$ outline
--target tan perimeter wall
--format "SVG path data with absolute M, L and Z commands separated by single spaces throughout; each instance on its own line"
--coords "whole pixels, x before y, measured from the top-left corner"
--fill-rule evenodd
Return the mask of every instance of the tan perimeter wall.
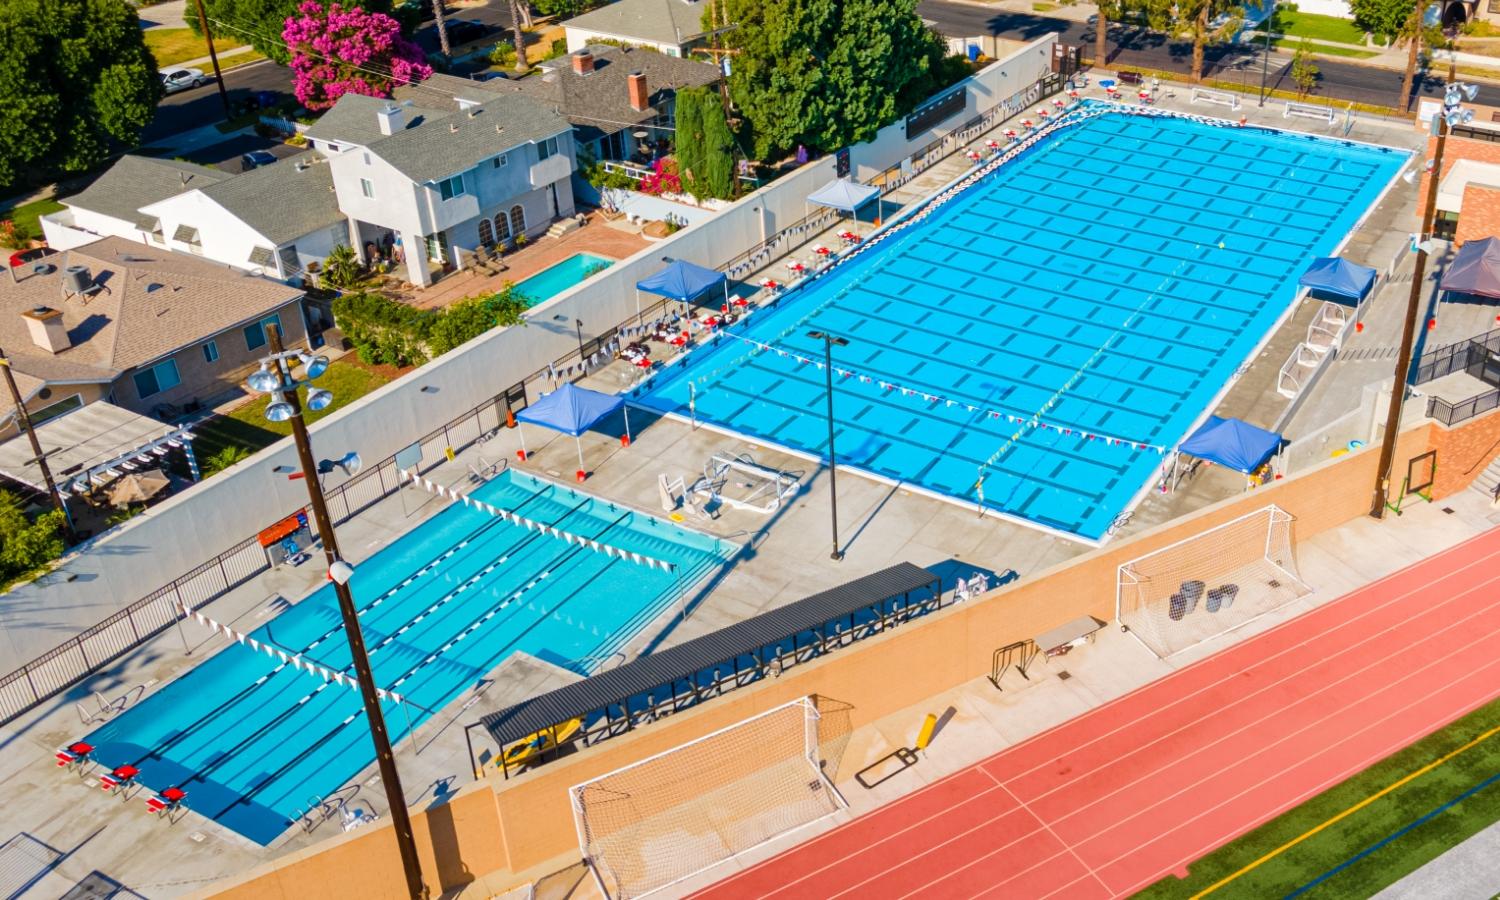
M 1372 447 L 1216 505 L 1142 535 L 1110 545 L 989 594 L 787 672 L 783 677 L 740 690 L 504 782 L 498 778 L 468 786 L 448 805 L 414 816 L 426 874 L 434 894 L 466 884 L 480 875 L 505 870 L 517 873 L 578 849 L 568 793 L 569 787 L 799 697 L 812 695 L 850 707 L 851 727 L 857 728 L 987 673 L 993 651 L 1082 615 L 1112 620 L 1117 568 L 1121 563 L 1272 503 L 1295 516 L 1295 538 L 1299 542 L 1368 513 L 1379 453 Z M 307 896 L 308 886 L 318 885 L 318 897 L 399 897 L 404 886 L 389 827 L 339 838 L 259 868 L 204 894 L 242 900 Z M 1395 460 L 1398 473 L 1405 471 L 1406 461 L 1439 444 L 1439 473 L 1474 467 L 1477 449 L 1458 450 L 1492 433 L 1500 437 L 1500 412 L 1450 430 L 1426 422 L 1402 435 Z M 1444 494 L 1469 484 L 1443 480 Z M 1442 446 L 1454 450 L 1459 459 L 1444 461 Z

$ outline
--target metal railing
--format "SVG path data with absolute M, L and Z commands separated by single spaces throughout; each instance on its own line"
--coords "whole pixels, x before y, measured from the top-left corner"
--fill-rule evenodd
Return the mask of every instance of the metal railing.
M 838 212 L 832 208 L 823 207 L 769 236 L 763 241 L 740 253 L 736 254 L 716 267 L 731 278 L 737 278 L 753 271 L 771 261 L 784 242 L 791 246 L 831 226 L 838 216 Z
M 1491 411 L 1500 408 L 1500 389 L 1494 389 L 1456 403 L 1451 403 L 1437 397 L 1430 397 L 1427 409 L 1428 416 L 1447 426 L 1451 426 Z
M 1439 347 L 1420 358 L 1413 383 L 1422 384 L 1468 368 L 1474 364 L 1478 354 L 1489 352 L 1500 353 L 1500 328 L 1479 336 Z

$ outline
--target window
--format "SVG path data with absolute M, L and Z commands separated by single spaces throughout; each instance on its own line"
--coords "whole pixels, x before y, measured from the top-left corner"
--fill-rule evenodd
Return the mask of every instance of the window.
M 84 405 L 81 394 L 76 394 L 37 410 L 28 412 L 33 427 L 38 426 L 44 422 L 58 417 L 79 408 Z M 44 388 L 38 396 L 50 396 L 50 392 Z M 17 424 L 18 428 L 22 427 L 18 420 Z
M 268 317 L 258 322 L 245 327 L 243 332 L 248 350 L 253 351 L 267 344 L 268 340 L 265 326 L 272 325 L 280 326 L 279 314 Z
M 372 182 L 368 179 L 361 178 L 360 183 L 361 191 L 363 196 L 368 199 L 374 199 L 375 194 Z
M 494 243 L 494 232 L 489 219 L 485 218 L 481 218 L 478 225 L 478 240 L 480 245 L 484 246 L 488 246 Z
M 328 143 L 326 146 L 328 152 L 333 153 L 338 153 L 340 149 L 339 145 L 335 143 Z
M 371 157 L 368 151 L 363 153 L 363 161 L 366 166 L 371 165 Z
M 508 155 L 503 153 L 493 159 L 492 164 L 494 168 L 500 168 L 506 166 L 508 163 Z M 1494 0 L 1494 2 L 1500 2 L 1500 0 Z
M 462 176 L 461 174 L 442 180 L 439 184 L 439 188 L 442 200 L 446 201 L 465 194 Z
M 537 143 L 539 160 L 544 160 L 558 153 L 557 137 L 553 137 Z
M 180 377 L 175 360 L 169 359 L 150 367 L 139 371 L 133 377 L 138 396 L 144 399 L 172 388 L 180 384 Z
M 215 340 L 209 340 L 201 346 L 205 362 L 211 364 L 216 362 L 219 358 L 219 353 Z
M 494 218 L 494 228 L 498 240 L 502 242 L 508 241 L 510 237 L 510 231 L 505 213 L 501 212 L 496 214 Z
M 525 232 L 525 217 L 523 207 L 519 204 L 512 207 L 509 213 L 510 223 L 510 233 L 513 235 L 518 235 Z

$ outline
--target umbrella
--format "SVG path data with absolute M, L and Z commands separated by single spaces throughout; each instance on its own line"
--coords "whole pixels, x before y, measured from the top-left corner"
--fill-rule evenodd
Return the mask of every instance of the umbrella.
M 128 474 L 119 479 L 110 489 L 109 497 L 111 504 L 118 506 L 126 506 L 132 503 L 143 503 L 157 495 L 169 485 L 169 478 L 159 470 L 154 469 L 143 472 Z

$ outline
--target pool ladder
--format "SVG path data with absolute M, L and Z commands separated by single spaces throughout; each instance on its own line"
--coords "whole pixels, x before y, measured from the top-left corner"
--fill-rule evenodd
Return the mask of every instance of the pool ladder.
M 480 454 L 476 462 L 469 465 L 470 476 L 469 480 L 475 484 L 481 484 L 508 468 L 508 459 L 503 458 L 498 462 L 491 463 Z

